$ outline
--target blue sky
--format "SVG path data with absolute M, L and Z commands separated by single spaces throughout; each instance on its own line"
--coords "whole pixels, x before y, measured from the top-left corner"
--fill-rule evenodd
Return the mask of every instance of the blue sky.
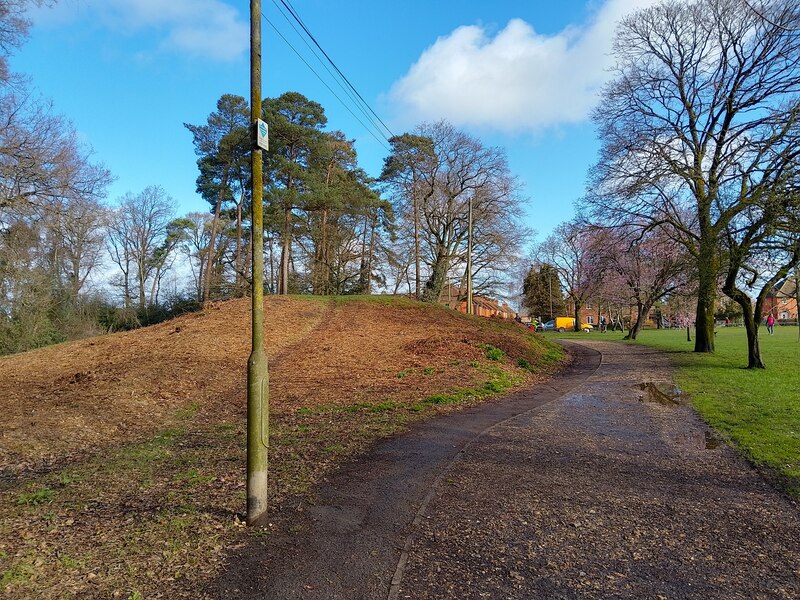
M 651 4 L 653 0 L 589 0 L 467 1 L 293 0 L 293 5 L 317 40 L 396 135 L 411 130 L 420 122 L 445 118 L 488 144 L 506 148 L 512 171 L 520 178 L 527 203 L 525 219 L 542 237 L 573 213 L 572 203 L 583 194 L 586 171 L 596 157 L 597 145 L 589 114 L 611 63 L 611 39 L 617 18 L 633 9 Z M 180 213 L 207 210 L 207 204 L 195 193 L 196 165 L 191 136 L 182 123 L 202 124 L 224 92 L 249 97 L 249 4 L 248 0 L 61 0 L 55 8 L 36 10 L 30 40 L 12 57 L 12 69 L 29 75 L 36 90 L 54 102 L 56 111 L 69 118 L 85 143 L 117 178 L 109 192 L 109 201 L 151 185 L 161 185 L 178 203 Z M 340 129 L 357 142 L 360 164 L 377 177 L 387 152 L 298 58 L 267 22 L 263 21 L 263 96 L 276 96 L 285 91 L 298 91 L 325 106 L 330 129 Z M 320 73 L 325 73 L 270 0 L 262 0 L 264 13 Z M 326 83 L 342 94 L 326 76 Z

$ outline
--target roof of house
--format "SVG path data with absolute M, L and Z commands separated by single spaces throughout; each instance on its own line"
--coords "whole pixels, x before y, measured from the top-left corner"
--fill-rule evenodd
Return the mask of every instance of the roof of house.
M 452 308 L 456 308 L 459 304 L 465 300 L 467 295 L 467 289 L 450 284 L 445 284 L 439 297 L 439 303 L 448 305 Z M 501 306 L 499 301 L 482 295 L 473 294 L 473 305 L 490 311 L 514 314 L 514 311 L 505 303 Z
M 792 297 L 796 297 L 797 278 L 793 277 L 790 277 L 781 282 L 776 286 L 775 291 L 775 296 Z

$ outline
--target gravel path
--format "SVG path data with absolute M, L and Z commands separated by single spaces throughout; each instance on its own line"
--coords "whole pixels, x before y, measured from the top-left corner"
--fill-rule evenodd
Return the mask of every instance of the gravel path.
M 800 519 L 797 508 L 775 491 L 725 445 L 719 445 L 687 406 L 674 404 L 655 390 L 668 390 L 669 372 L 665 356 L 640 347 L 591 341 L 583 344 L 602 352 L 602 365 L 584 384 L 558 400 L 495 427 L 469 448 L 435 493 L 411 545 L 398 598 L 800 598 Z
M 276 530 L 290 530 L 286 535 L 255 538 L 229 556 L 229 569 L 209 592 L 220 598 L 470 599 L 475 598 L 800 598 L 800 512 L 727 447 L 718 443 L 687 406 L 673 402 L 667 360 L 662 354 L 637 346 L 605 343 L 591 339 L 573 347 L 577 360 L 571 370 L 552 382 L 477 409 L 421 424 L 407 434 L 380 445 L 371 455 L 348 467 L 319 490 L 317 505 L 282 509 L 276 516 Z

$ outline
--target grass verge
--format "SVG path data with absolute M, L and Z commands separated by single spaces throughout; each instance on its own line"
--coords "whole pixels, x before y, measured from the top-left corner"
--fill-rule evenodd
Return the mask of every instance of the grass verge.
M 767 368 L 751 370 L 742 367 L 747 365 L 746 333 L 743 328 L 722 328 L 717 331 L 714 355 L 692 353 L 693 344 L 686 341 L 686 330 L 646 330 L 641 332 L 638 342 L 667 352 L 677 368 L 676 384 L 690 396 L 693 404 L 704 420 L 729 440 L 752 462 L 777 474 L 779 481 L 790 495 L 800 499 L 800 379 L 800 345 L 796 328 L 776 327 L 774 335 L 767 335 L 765 330 L 759 337 L 762 354 Z

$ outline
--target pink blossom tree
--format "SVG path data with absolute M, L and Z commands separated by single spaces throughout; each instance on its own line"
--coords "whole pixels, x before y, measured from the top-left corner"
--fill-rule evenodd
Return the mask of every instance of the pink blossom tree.
M 652 229 L 629 227 L 605 228 L 596 227 L 592 229 L 590 247 L 595 260 L 604 266 L 604 296 L 609 300 L 614 299 L 618 302 L 626 294 L 632 304 L 636 306 L 636 318 L 624 339 L 636 339 L 650 311 L 656 302 L 687 288 L 692 274 L 690 255 L 679 245 L 675 243 L 664 229 Z

